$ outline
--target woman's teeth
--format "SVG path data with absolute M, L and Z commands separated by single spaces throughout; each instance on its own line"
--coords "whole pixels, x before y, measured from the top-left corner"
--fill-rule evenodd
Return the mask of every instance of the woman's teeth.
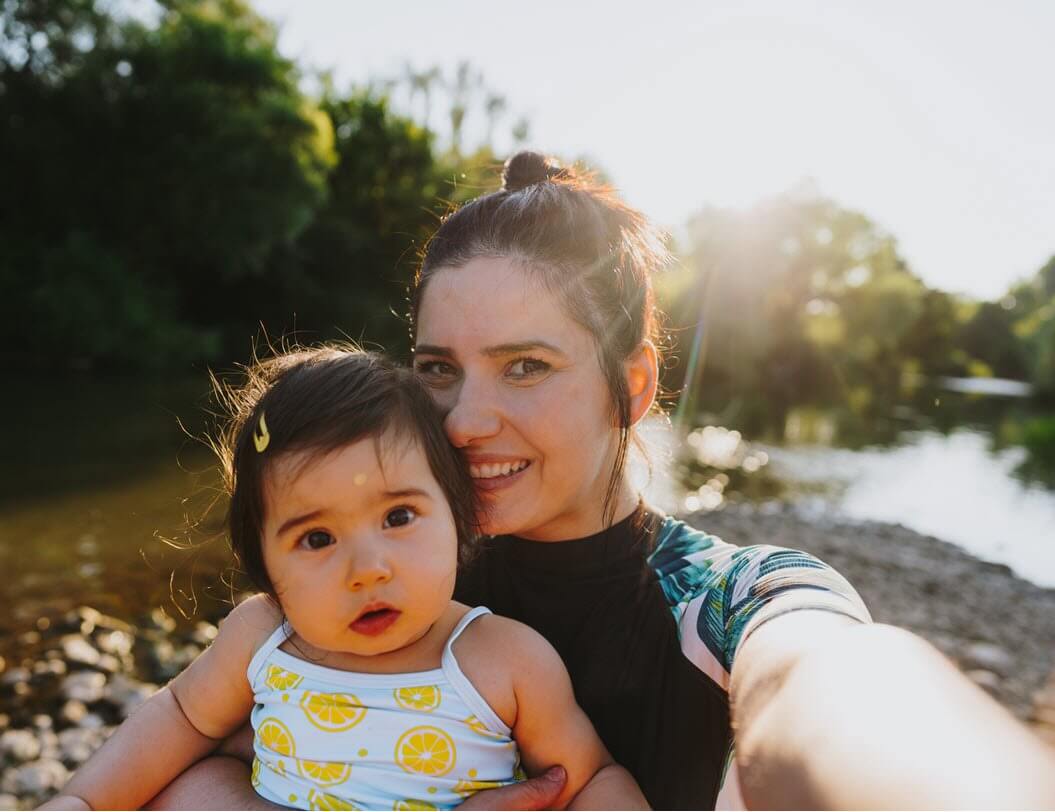
M 470 465 L 470 473 L 473 479 L 488 479 L 502 476 L 506 476 L 524 469 L 530 463 L 526 460 L 520 460 L 515 462 L 496 463 L 476 465 Z

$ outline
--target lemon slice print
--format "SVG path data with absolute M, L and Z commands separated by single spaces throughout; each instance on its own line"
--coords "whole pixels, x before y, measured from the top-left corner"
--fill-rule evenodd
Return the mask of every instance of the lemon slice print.
M 441 691 L 437 685 L 399 688 L 394 691 L 394 697 L 397 704 L 404 709 L 425 712 L 432 712 L 439 706 L 441 699 Z
M 348 779 L 352 767 L 346 762 L 313 761 L 307 760 L 297 760 L 298 770 L 303 776 L 312 780 L 318 784 L 326 786 L 342 783 Z
M 443 776 L 454 768 L 456 761 L 456 750 L 454 742 L 448 734 L 439 728 L 428 726 L 421 726 L 406 731 L 395 744 L 395 761 L 407 772 L 433 776 Z
M 295 755 L 295 741 L 289 729 L 280 721 L 273 717 L 268 717 L 261 722 L 257 731 L 257 735 L 262 745 L 267 749 L 279 755 L 291 757 Z
M 395 810 L 403 810 L 419 812 L 426 812 L 429 810 L 437 810 L 436 806 L 424 801 L 409 799 L 397 801 L 392 808 Z
M 350 694 L 333 694 L 305 692 L 300 704 L 308 719 L 316 727 L 327 732 L 337 732 L 349 729 L 361 722 L 366 713 L 358 698 Z
M 281 691 L 289 690 L 297 686 L 303 681 L 303 677 L 293 672 L 281 668 L 277 666 L 269 666 L 265 680 L 265 684 L 274 690 Z
M 312 810 L 358 810 L 359 808 L 351 802 L 337 796 L 322 792 L 313 789 L 309 791 L 307 798 Z
M 497 739 L 505 738 L 503 736 L 488 729 L 484 722 L 474 715 L 471 715 L 462 721 L 477 734 L 488 738 Z
M 260 785 L 259 775 L 261 767 L 261 763 L 258 758 L 254 758 L 251 774 L 251 785 L 255 788 Z

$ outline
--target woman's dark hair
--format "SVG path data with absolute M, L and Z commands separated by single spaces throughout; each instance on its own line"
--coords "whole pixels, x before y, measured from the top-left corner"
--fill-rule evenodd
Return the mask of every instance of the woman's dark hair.
M 501 190 L 474 199 L 448 215 L 425 247 L 410 298 L 411 330 L 415 332 L 421 303 L 431 277 L 440 269 L 460 268 L 477 257 L 507 257 L 520 261 L 565 307 L 569 315 L 593 336 L 621 432 L 616 459 L 603 504 L 603 522 L 610 525 L 615 508 L 614 500 L 625 466 L 630 436 L 630 400 L 622 364 L 647 338 L 659 343 L 658 313 L 654 301 L 650 275 L 664 266 L 669 258 L 660 234 L 643 215 L 620 200 L 611 187 L 597 183 L 591 175 L 581 175 L 536 152 L 521 151 L 506 161 Z
M 245 367 L 245 382 L 235 387 L 213 378 L 217 396 L 227 411 L 228 423 L 213 447 L 219 457 L 230 501 L 227 522 L 233 552 L 255 587 L 279 600 L 265 567 L 261 544 L 264 521 L 264 482 L 274 461 L 288 454 L 308 452 L 305 463 L 368 437 L 379 441 L 389 429 L 409 444 L 417 442 L 424 452 L 432 473 L 450 505 L 458 538 L 459 560 L 465 563 L 477 534 L 477 498 L 466 463 L 448 441 L 436 405 L 413 373 L 378 354 L 360 350 L 354 346 L 333 344 L 312 348 L 295 348 Z M 264 445 L 262 427 L 266 427 L 267 441 Z

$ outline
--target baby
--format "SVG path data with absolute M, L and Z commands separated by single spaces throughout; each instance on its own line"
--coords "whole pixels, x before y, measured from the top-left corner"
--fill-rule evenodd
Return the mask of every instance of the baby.
M 577 808 L 648 808 L 630 774 L 615 764 L 575 699 L 563 662 L 547 642 L 527 626 L 452 601 L 458 561 L 470 555 L 477 513 L 472 480 L 458 453 L 449 444 L 433 402 L 411 373 L 376 355 L 341 346 L 289 352 L 251 367 L 245 387 L 225 392 L 233 417 L 219 448 L 230 493 L 229 532 L 239 562 L 262 593 L 240 604 L 223 622 L 215 642 L 193 664 L 133 714 L 45 808 L 139 808 L 191 764 L 210 753 L 250 715 L 255 734 L 252 782 L 259 795 L 274 803 L 301 809 L 451 809 L 479 790 L 501 786 L 563 764 L 568 780 L 557 806 Z

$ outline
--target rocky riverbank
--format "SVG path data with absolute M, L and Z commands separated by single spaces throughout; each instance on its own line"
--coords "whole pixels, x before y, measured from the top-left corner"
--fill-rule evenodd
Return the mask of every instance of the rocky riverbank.
M 790 508 L 762 509 L 733 505 L 718 513 L 691 515 L 691 523 L 738 544 L 771 544 L 809 551 L 837 568 L 856 586 L 877 621 L 903 626 L 928 639 L 1006 707 L 1055 743 L 1055 682 L 1043 688 L 1055 665 L 1055 592 L 1018 579 L 1007 567 L 978 560 L 954 546 L 896 525 L 807 518 Z M 216 636 L 215 616 L 192 625 L 179 625 L 160 608 L 130 622 L 82 606 L 79 610 L 41 616 L 31 628 L 16 629 L 0 641 L 0 693 L 0 809 L 30 808 L 62 786 L 69 776 L 135 707 L 188 664 Z

